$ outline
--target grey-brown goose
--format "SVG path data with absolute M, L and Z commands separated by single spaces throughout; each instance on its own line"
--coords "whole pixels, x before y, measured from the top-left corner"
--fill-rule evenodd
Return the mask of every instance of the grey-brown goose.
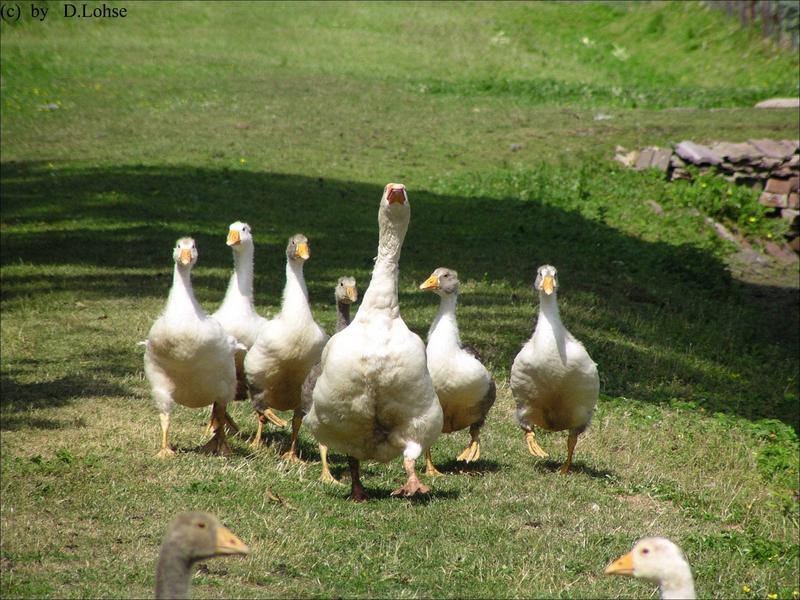
M 230 555 L 247 555 L 250 549 L 235 535 L 220 523 L 214 515 L 202 512 L 186 512 L 178 515 L 170 525 L 164 538 L 161 548 L 157 565 L 155 581 L 155 598 L 160 599 L 188 598 L 193 564 L 198 561 L 215 557 Z

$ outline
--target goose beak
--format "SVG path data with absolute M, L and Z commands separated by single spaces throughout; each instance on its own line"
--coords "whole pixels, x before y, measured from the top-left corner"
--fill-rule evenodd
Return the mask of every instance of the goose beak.
M 307 243 L 301 243 L 297 246 L 295 255 L 299 258 L 306 260 L 310 258 L 310 252 L 309 247 Z
M 554 279 L 552 276 L 548 275 L 543 278 L 542 286 L 545 294 L 550 295 L 554 292 Z
M 181 249 L 179 260 L 182 265 L 187 265 L 191 262 L 192 258 L 192 251 L 189 249 Z
M 387 201 L 390 205 L 394 203 L 405 204 L 407 200 L 407 196 L 405 186 L 402 184 L 397 184 L 391 183 L 387 184 L 385 194 L 386 192 Z
M 427 280 L 422 283 L 419 287 L 420 290 L 434 289 L 434 290 L 439 288 L 439 280 L 437 275 L 431 275 Z
M 244 555 L 249 554 L 250 551 L 247 545 L 228 529 L 222 525 L 217 528 L 216 547 L 216 552 L 221 555 L 239 554 Z
M 348 299 L 352 302 L 356 302 L 357 300 L 357 292 L 355 288 L 356 287 L 346 287 L 345 290 L 345 294 Z
M 232 229 L 230 229 L 227 238 L 227 245 L 230 246 L 238 245 L 241 241 L 239 231 Z
M 607 575 L 618 575 L 633 576 L 633 556 L 631 551 L 615 560 L 607 566 L 604 572 Z

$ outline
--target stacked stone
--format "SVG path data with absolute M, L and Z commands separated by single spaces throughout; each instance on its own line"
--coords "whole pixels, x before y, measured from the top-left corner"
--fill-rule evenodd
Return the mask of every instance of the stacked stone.
M 788 243 L 796 252 L 800 252 L 800 142 L 785 140 L 753 139 L 743 143 L 717 142 L 707 145 L 686 141 L 679 143 L 674 150 L 649 147 L 637 152 L 624 153 L 624 149 L 618 148 L 617 160 L 637 170 L 656 168 L 665 174 L 669 180 L 684 179 L 690 180 L 692 176 L 687 166 L 692 165 L 702 173 L 711 172 L 722 176 L 729 182 L 750 187 L 762 192 L 758 202 L 772 209 L 772 216 L 784 218 L 791 223 Z

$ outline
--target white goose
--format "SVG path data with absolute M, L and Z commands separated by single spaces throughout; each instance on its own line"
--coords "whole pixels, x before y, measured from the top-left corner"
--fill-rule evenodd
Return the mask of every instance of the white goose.
M 160 412 L 162 436 L 159 457 L 171 456 L 175 452 L 167 445 L 170 416 L 176 403 L 191 408 L 214 405 L 215 430 L 213 438 L 203 447 L 204 451 L 226 454 L 231 453 L 225 438 L 224 419 L 227 402 L 232 401 L 236 390 L 234 358 L 237 342 L 226 333 L 220 324 L 203 311 L 193 294 L 190 273 L 199 256 L 193 238 L 185 237 L 178 240 L 173 255 L 175 263 L 173 283 L 164 312 L 152 325 L 145 343 L 144 370 L 151 387 L 153 399 Z
M 341 276 L 337 282 L 335 289 L 335 297 L 337 309 L 336 333 L 341 331 L 350 324 L 350 305 L 358 300 L 356 281 L 352 276 Z M 310 410 L 313 402 L 313 391 L 322 369 L 318 362 L 310 371 L 302 387 L 302 401 L 303 413 L 307 414 Z M 331 483 L 339 483 L 332 475 L 330 471 L 327 458 L 328 448 L 323 444 L 319 444 L 319 448 L 322 466 L 321 481 Z
M 684 599 L 692 600 L 696 598 L 693 578 L 690 567 L 679 547 L 670 540 L 660 537 L 648 537 L 640 540 L 636 543 L 631 551 L 609 564 L 605 570 L 605 574 L 631 576 L 647 580 L 659 585 L 661 599 L 666 600 L 673 600 Z
M 420 289 L 434 291 L 440 298 L 439 311 L 429 330 L 427 348 L 427 364 L 444 416 L 443 433 L 450 433 L 469 427 L 471 440 L 466 449 L 456 459 L 468 463 L 480 459 L 480 431 L 486 417 L 496 398 L 496 387 L 488 370 L 484 367 L 475 351 L 461 343 L 456 316 L 456 306 L 460 283 L 456 271 L 441 267 L 435 270 L 426 281 L 420 285 Z M 440 475 L 433 464 L 429 447 L 426 453 L 426 475 Z
M 245 399 L 247 395 L 246 379 L 243 364 L 246 353 L 254 343 L 260 327 L 268 320 L 257 314 L 254 304 L 253 282 L 254 278 L 254 243 L 251 228 L 247 223 L 236 221 L 230 225 L 226 243 L 232 249 L 234 268 L 224 299 L 220 307 L 212 316 L 220 322 L 227 333 L 235 338 L 244 347 L 236 351 L 237 399 Z M 276 415 L 270 408 L 265 413 L 266 418 L 279 427 L 285 427 L 287 423 Z M 226 425 L 235 432 L 239 429 L 226 412 Z
M 535 456 L 546 457 L 547 453 L 536 443 L 533 425 L 552 431 L 570 430 L 567 442 L 568 456 L 559 472 L 566 474 L 570 468 L 578 435 L 588 427 L 599 395 L 599 378 L 596 366 L 582 344 L 565 329 L 560 318 L 556 295 L 558 284 L 556 269 L 548 264 L 538 268 L 534 288 L 539 291 L 540 305 L 538 320 L 533 334 L 515 358 L 510 375 L 510 384 L 517 408 L 516 413 L 519 424 L 525 432 L 529 452 Z
M 244 360 L 244 367 L 254 407 L 259 416 L 257 432 L 252 446 L 259 447 L 262 443 L 261 436 L 263 423 L 266 419 L 263 411 L 269 407 L 278 410 L 293 410 L 291 447 L 283 456 L 284 459 L 298 461 L 297 440 L 302 419 L 301 390 L 304 380 L 315 363 L 319 361 L 328 336 L 314 320 L 308 301 L 308 294 L 303 275 L 303 264 L 311 256 L 308 241 L 304 235 L 296 234 L 290 239 L 286 249 L 287 260 L 285 285 L 280 313 L 274 318 L 262 324 L 255 341 Z
M 398 296 L 399 259 L 410 216 L 410 207 L 404 185 L 388 184 L 385 188 L 378 211 L 379 245 L 371 280 L 357 314 L 349 326 L 332 337 L 323 354 L 322 371 L 313 392 L 313 405 L 304 422 L 320 443 L 349 455 L 351 478 L 351 500 L 362 501 L 368 498 L 360 482 L 360 460 L 388 461 L 403 453 L 407 482 L 392 494 L 407 496 L 430 490 L 417 479 L 415 459 L 438 438 L 444 418 L 427 369 L 425 346 L 419 337 L 408 329 L 400 315 Z

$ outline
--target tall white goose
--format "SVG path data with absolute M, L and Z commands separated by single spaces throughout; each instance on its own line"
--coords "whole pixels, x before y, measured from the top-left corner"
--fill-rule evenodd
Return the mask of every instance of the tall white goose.
M 402 184 L 387 184 L 378 211 L 379 233 L 378 252 L 370 283 L 356 316 L 348 327 L 333 336 L 325 349 L 322 359 L 322 371 L 313 392 L 313 406 L 304 421 L 319 442 L 348 455 L 351 474 L 351 500 L 362 501 L 368 498 L 360 482 L 360 460 L 387 462 L 401 454 L 408 481 L 392 495 L 409 496 L 430 491 L 418 479 L 414 464 L 424 448 L 429 448 L 441 433 L 443 417 L 427 368 L 425 346 L 419 337 L 408 329 L 400 315 L 398 296 L 399 259 L 410 216 L 410 207 L 405 188 Z
M 198 256 L 195 241 L 188 236 L 177 241 L 173 256 L 175 262 L 173 282 L 164 312 L 152 325 L 145 345 L 144 370 L 151 387 L 153 399 L 160 412 L 162 436 L 159 457 L 171 456 L 175 452 L 167 445 L 170 417 L 176 403 L 191 408 L 214 405 L 215 432 L 211 440 L 203 447 L 204 451 L 226 454 L 230 453 L 223 426 L 227 403 L 233 399 L 236 389 L 234 357 L 237 341 L 226 333 L 220 324 L 203 311 L 193 293 L 190 274 Z
M 254 304 L 253 284 L 254 280 L 254 243 L 251 227 L 246 223 L 236 221 L 230 225 L 226 243 L 232 249 L 234 269 L 222 304 L 212 316 L 220 322 L 227 333 L 235 338 L 243 347 L 236 351 L 237 400 L 247 398 L 247 389 L 243 363 L 246 353 L 254 343 L 260 327 L 268 320 L 257 314 Z M 285 427 L 287 423 L 275 414 L 270 408 L 264 412 L 267 419 L 279 427 Z M 238 431 L 238 427 L 226 412 L 226 423 L 231 430 Z
M 244 367 L 254 407 L 259 416 L 257 432 L 252 446 L 259 447 L 262 443 L 261 436 L 265 409 L 270 407 L 276 410 L 293 410 L 291 447 L 282 457 L 288 460 L 299 461 L 297 442 L 302 419 L 301 390 L 304 380 L 315 363 L 319 361 L 328 336 L 314 320 L 308 300 L 308 294 L 303 274 L 303 264 L 310 256 L 309 242 L 303 234 L 295 234 L 289 241 L 287 248 L 286 280 L 280 313 L 274 318 L 262 324 L 255 341 L 244 360 Z
M 335 297 L 337 310 L 336 329 L 337 334 L 350 324 L 350 307 L 352 303 L 356 302 L 358 297 L 355 277 L 350 276 L 341 276 L 337 282 L 335 289 Z M 318 362 L 310 371 L 302 387 L 302 401 L 303 413 L 307 414 L 310 410 L 313 402 L 313 391 L 322 369 Z M 322 467 L 321 481 L 331 483 L 339 483 L 332 475 L 330 471 L 327 458 L 328 448 L 323 444 L 319 444 Z
M 660 537 L 648 537 L 640 540 L 636 543 L 631 551 L 610 563 L 605 570 L 606 575 L 615 575 L 632 576 L 650 581 L 659 585 L 660 597 L 664 600 L 672 600 L 685 599 L 692 600 L 696 598 L 693 578 L 690 567 L 679 547 L 670 540 Z
M 157 564 L 155 583 L 155 599 L 184 599 L 189 597 L 192 569 L 192 565 L 198 561 L 220 556 L 249 554 L 249 548 L 235 535 L 220 523 L 214 515 L 201 512 L 186 512 L 178 515 L 170 525 L 162 543 Z
M 480 459 L 480 431 L 486 417 L 496 398 L 496 387 L 489 373 L 474 350 L 462 344 L 456 317 L 456 307 L 460 284 L 457 272 L 440 266 L 424 281 L 419 289 L 432 291 L 440 297 L 439 310 L 429 330 L 427 348 L 427 364 L 444 416 L 443 433 L 450 433 L 469 427 L 471 440 L 466 449 L 456 459 L 468 463 Z M 429 447 L 426 451 L 426 475 L 440 475 L 433 464 Z
M 578 436 L 588 427 L 599 395 L 599 378 L 596 366 L 582 344 L 565 329 L 561 321 L 557 304 L 556 291 L 558 287 L 557 272 L 554 266 L 544 265 L 538 269 L 534 287 L 539 292 L 540 304 L 538 320 L 533 334 L 515 358 L 510 375 L 510 384 L 517 408 L 516 413 L 518 421 L 524 431 L 529 451 L 535 456 L 546 457 L 547 453 L 537 444 L 533 430 L 534 425 L 550 431 L 569 430 L 567 445 L 567 459 L 559 471 L 565 475 L 569 470 Z

